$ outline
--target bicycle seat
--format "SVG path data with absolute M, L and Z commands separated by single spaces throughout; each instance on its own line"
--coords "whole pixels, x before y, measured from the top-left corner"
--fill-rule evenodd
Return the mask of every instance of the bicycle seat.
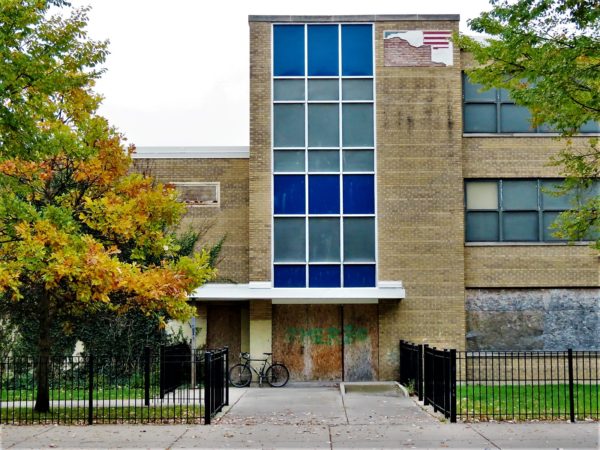
M 263 354 L 265 355 L 269 355 L 267 356 L 272 355 L 272 353 L 268 353 L 264 352 Z

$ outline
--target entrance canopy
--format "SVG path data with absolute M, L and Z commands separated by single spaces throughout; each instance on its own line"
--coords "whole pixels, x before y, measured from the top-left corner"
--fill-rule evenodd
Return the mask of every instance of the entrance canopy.
M 401 282 L 397 282 L 379 282 L 378 287 L 368 288 L 273 288 L 270 282 L 252 282 L 248 284 L 218 284 L 208 283 L 193 292 L 189 297 L 204 300 L 239 300 L 270 299 L 275 303 L 311 303 L 326 300 L 332 303 L 376 303 L 380 299 L 403 299 L 406 295 Z

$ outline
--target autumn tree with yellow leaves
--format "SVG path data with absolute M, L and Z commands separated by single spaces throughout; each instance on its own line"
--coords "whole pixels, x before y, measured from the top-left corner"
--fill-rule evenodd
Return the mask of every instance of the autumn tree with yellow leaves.
M 157 184 L 149 178 L 129 172 L 133 147 L 125 147 L 122 136 L 96 113 L 101 98 L 93 92 L 94 81 L 104 72 L 100 67 L 107 54 L 107 43 L 90 40 L 86 33 L 87 9 L 74 9 L 62 14 L 69 6 L 61 0 L 2 0 L 0 11 L 0 303 L 4 310 L 17 317 L 28 317 L 36 319 L 38 360 L 36 375 L 38 387 L 35 410 L 41 412 L 49 411 L 48 361 L 52 348 L 51 327 L 59 322 L 67 334 L 75 321 L 94 312 L 108 309 L 120 314 L 133 310 L 176 319 L 186 319 L 193 312 L 187 302 L 188 294 L 214 276 L 207 252 L 180 257 L 173 231 L 185 210 L 172 186 Z

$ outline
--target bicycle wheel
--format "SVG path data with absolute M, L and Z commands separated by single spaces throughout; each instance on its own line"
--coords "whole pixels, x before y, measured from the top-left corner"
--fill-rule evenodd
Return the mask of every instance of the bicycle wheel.
M 289 379 L 289 371 L 283 364 L 277 363 L 272 365 L 267 369 L 266 374 L 266 379 L 269 385 L 273 387 L 282 387 L 286 385 Z
M 231 384 L 235 387 L 245 387 L 250 385 L 252 378 L 252 374 L 250 369 L 247 365 L 241 364 L 236 364 L 230 369 L 229 374 L 229 380 Z

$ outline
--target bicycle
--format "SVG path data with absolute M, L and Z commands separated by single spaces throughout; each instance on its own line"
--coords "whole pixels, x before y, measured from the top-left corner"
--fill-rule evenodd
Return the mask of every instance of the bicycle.
M 229 372 L 229 381 L 235 387 L 245 387 L 251 384 L 252 378 L 252 370 L 257 374 L 260 387 L 264 378 L 271 387 L 282 387 L 286 385 L 289 379 L 289 371 L 286 366 L 281 363 L 277 362 L 270 364 L 267 362 L 273 353 L 263 353 L 268 356 L 264 359 L 252 359 L 249 353 L 244 352 L 239 355 L 245 362 L 234 365 Z M 250 363 L 252 361 L 260 361 L 264 363 L 258 372 Z

